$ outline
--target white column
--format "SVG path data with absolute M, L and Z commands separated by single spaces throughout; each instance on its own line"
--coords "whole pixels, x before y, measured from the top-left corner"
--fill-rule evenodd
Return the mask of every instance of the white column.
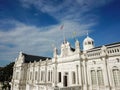
M 47 61 L 46 59 L 45 71 L 45 78 L 46 90 L 48 90 L 47 83 L 47 79 L 48 77 L 47 72 L 48 74 L 47 69 Z
M 98 75 L 97 70 L 95 70 L 96 74 L 97 85 L 96 83 L 97 87 L 96 85 L 97 90 L 99 90 L 99 85 L 98 81 L 99 83 L 98 79 Z
M 52 70 L 50 70 L 50 82 L 52 82 Z
M 92 90 L 92 85 L 91 72 L 91 68 L 89 66 L 88 74 L 88 78 L 89 82 L 88 80 L 90 87 L 89 85 L 89 90 Z
M 32 84 L 34 80 L 34 68 L 35 68 L 33 64 L 33 68 L 32 79 Z
M 41 62 L 39 60 L 38 72 L 38 76 L 37 80 L 38 78 L 37 82 L 39 83 L 40 79 L 40 66 Z
M 84 72 L 84 89 L 82 90 L 88 90 L 87 79 L 87 73 L 86 62 L 87 61 L 83 60 L 83 64 Z
M 19 70 L 20 70 L 19 73 L 19 81 L 21 81 L 23 77 L 23 70 L 22 65 Z
M 13 74 L 13 75 L 12 79 L 15 80 L 16 78 L 16 67 L 14 67 Z
M 52 83 L 55 83 L 55 70 L 53 66 L 53 74 Z
M 78 71 L 79 65 L 76 65 L 76 82 L 78 86 L 79 84 L 79 72 Z M 81 71 L 80 70 L 80 72 L 81 72 Z
M 82 89 L 82 65 L 80 60 L 79 73 L 78 71 L 79 76 L 78 74 L 79 80 L 79 84 L 81 87 Z
M 113 81 L 114 81 L 112 77 L 112 73 L 113 74 L 111 69 L 110 71 L 110 66 L 107 65 L 108 72 L 109 82 L 110 86 L 112 86 L 114 87 L 113 83 L 114 85 Z
M 55 63 L 55 87 L 57 87 L 57 60 Z
M 26 76 L 26 81 L 28 81 L 29 78 L 29 68 L 27 68 L 27 70 L 25 72 L 26 72 L 26 75 L 25 76 Z M 27 72 L 26 72 L 27 71 Z
M 106 87 L 106 90 L 110 90 L 109 80 L 107 67 L 107 62 L 105 57 L 102 57 L 102 58 L 104 65 L 104 80 L 105 78 L 104 82 Z

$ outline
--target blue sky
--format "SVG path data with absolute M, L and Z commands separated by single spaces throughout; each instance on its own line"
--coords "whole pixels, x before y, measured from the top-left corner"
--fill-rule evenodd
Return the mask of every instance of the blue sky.
M 63 32 L 64 30 L 65 36 L 70 43 L 71 43 L 72 47 L 74 47 L 74 39 L 72 38 L 72 34 L 73 32 L 77 32 L 76 37 L 80 42 L 82 48 L 82 42 L 85 37 L 86 37 L 86 33 L 89 32 L 89 36 L 93 38 L 96 46 L 100 46 L 100 45 L 112 43 L 120 41 L 120 36 L 119 38 L 120 32 L 120 0 L 11 0 L 0 0 L 0 66 L 4 66 L 15 60 L 19 53 L 21 51 L 25 53 L 42 56 L 48 56 L 52 57 L 53 47 L 53 45 L 60 49 L 60 44 L 62 43 L 63 39 Z M 59 26 L 63 25 L 64 23 L 64 27 L 61 31 Z

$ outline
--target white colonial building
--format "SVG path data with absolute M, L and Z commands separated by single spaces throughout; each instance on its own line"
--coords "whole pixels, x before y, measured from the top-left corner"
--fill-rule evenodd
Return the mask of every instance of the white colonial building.
M 83 44 L 83 50 L 79 49 L 81 48 L 78 40 L 76 40 L 75 44 L 75 48 L 71 47 L 69 42 L 68 41 L 64 41 L 61 46 L 61 51 L 59 55 L 58 54 L 57 48 L 54 48 L 53 58 L 30 55 L 21 52 L 15 62 L 15 64 L 13 70 L 13 77 L 11 83 L 11 89 L 14 90 L 120 90 L 120 42 L 101 46 L 97 47 L 94 46 L 94 40 L 88 36 L 84 39 Z

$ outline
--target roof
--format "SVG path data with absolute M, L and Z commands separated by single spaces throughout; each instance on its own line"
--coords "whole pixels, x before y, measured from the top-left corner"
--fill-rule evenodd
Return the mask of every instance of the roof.
M 88 36 L 84 39 L 83 43 L 87 42 L 91 41 L 89 42 L 94 41 L 93 39 Z
M 106 46 L 110 46 L 118 44 L 120 44 L 120 42 L 117 42 L 113 43 L 105 45 Z
M 25 60 L 25 64 L 26 63 L 37 61 L 37 62 L 41 60 L 44 61 L 47 59 L 52 59 L 50 57 L 46 57 L 40 56 L 30 55 L 23 53 L 21 54 L 24 55 Z
M 119 46 L 117 45 L 119 44 L 120 46 L 120 42 L 114 42 L 116 43 L 107 44 L 103 45 L 110 48 L 111 47 Z M 102 46 L 99 46 L 95 47 L 91 49 L 87 50 L 90 51 L 94 51 L 95 49 L 95 51 L 100 49 Z
M 74 53 L 75 49 L 71 47 L 70 49 L 71 49 Z
M 106 44 L 104 46 L 108 46 L 106 47 L 111 46 L 115 45 L 120 44 L 120 42 L 114 42 L 116 43 Z M 99 48 L 103 46 L 98 46 L 99 47 L 95 47 L 95 48 Z M 93 47 L 93 49 L 94 49 L 94 48 Z

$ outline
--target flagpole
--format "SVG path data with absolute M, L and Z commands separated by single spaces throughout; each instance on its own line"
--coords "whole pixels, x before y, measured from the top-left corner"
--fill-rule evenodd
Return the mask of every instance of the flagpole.
M 73 34 L 73 38 L 75 42 L 76 40 L 76 32 L 74 30 Z
M 63 29 L 63 40 L 65 44 L 65 33 Z
M 61 24 L 60 30 L 62 30 L 63 38 L 64 44 L 65 42 L 65 33 L 63 29 L 64 27 L 64 23 L 62 26 Z

